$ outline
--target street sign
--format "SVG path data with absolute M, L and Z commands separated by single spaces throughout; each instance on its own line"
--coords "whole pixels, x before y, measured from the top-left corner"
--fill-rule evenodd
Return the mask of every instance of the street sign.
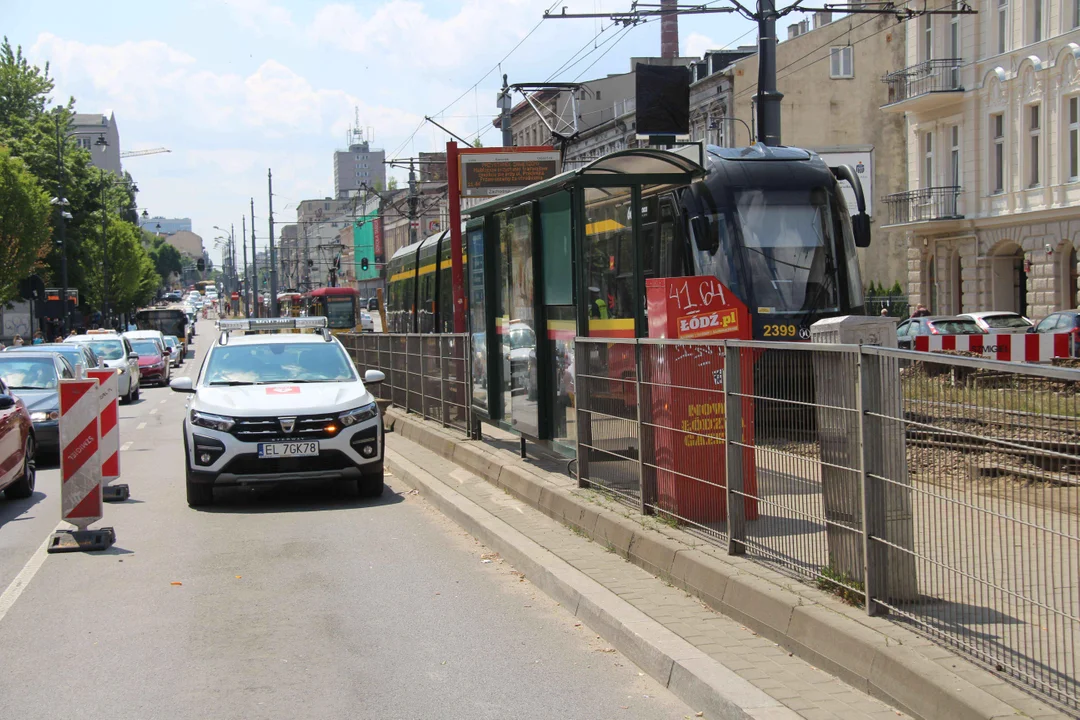
M 459 157 L 460 163 L 460 197 L 491 197 L 501 195 L 552 177 L 559 172 L 559 151 L 512 151 L 511 152 L 461 153 Z
M 61 415 L 59 423 L 62 482 L 61 493 L 62 519 L 83 530 L 103 516 L 102 495 L 102 470 L 99 458 L 99 438 L 97 379 L 60 380 L 60 409 Z

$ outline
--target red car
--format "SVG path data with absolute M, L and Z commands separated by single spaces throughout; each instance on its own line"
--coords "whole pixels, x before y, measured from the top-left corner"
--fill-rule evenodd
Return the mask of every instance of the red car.
M 142 382 L 157 382 L 167 386 L 170 378 L 170 366 L 169 359 L 164 350 L 154 339 L 130 339 L 131 347 L 138 355 L 139 370 Z
M 22 400 L 14 396 L 4 382 L 0 379 L 0 490 L 6 490 L 7 499 L 18 499 L 30 497 L 34 493 L 36 479 L 35 440 L 30 416 Z

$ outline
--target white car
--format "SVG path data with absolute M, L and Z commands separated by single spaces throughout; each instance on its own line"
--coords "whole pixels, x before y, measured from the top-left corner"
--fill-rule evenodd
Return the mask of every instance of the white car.
M 1026 333 L 1034 324 L 1031 320 L 1015 312 L 1001 311 L 983 311 L 963 314 L 959 316 L 973 319 L 980 328 L 989 333 L 1006 334 Z
M 183 426 L 188 504 L 194 507 L 212 504 L 214 487 L 335 479 L 355 482 L 362 497 L 377 497 L 384 491 L 383 464 L 384 439 L 380 411 L 366 385 L 383 382 L 384 374 L 370 369 L 362 380 L 341 343 L 328 332 L 326 317 L 235 320 L 218 321 L 221 334 L 206 355 L 197 380 L 177 377 L 170 385 L 174 391 L 192 394 Z M 256 328 L 260 330 L 314 329 L 319 332 L 239 334 Z
M 116 369 L 118 374 L 118 392 L 122 402 L 129 403 L 139 399 L 141 386 L 141 376 L 137 354 L 127 339 L 120 334 L 96 332 L 91 334 L 71 336 L 64 340 L 69 343 L 84 343 L 90 346 L 107 367 Z
M 360 313 L 361 332 L 374 332 L 374 325 L 372 317 L 367 311 L 361 310 Z

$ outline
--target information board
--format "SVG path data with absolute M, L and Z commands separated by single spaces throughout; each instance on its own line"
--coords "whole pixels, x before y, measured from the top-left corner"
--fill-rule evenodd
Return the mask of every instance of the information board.
M 462 154 L 460 157 L 461 197 L 492 197 L 508 193 L 554 176 L 559 172 L 559 154 L 556 150 L 545 152 L 521 152 Z

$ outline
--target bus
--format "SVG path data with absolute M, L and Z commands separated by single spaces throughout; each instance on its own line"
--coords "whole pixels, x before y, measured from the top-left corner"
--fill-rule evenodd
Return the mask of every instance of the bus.
M 277 294 L 278 317 L 300 317 L 304 310 L 303 294 L 296 292 L 285 292 Z
M 308 317 L 323 316 L 327 318 L 330 331 L 336 334 L 361 331 L 360 322 L 359 293 L 356 289 L 344 287 L 322 287 L 303 294 L 303 303 L 305 312 Z
M 196 290 L 205 296 L 208 291 L 216 292 L 216 284 L 212 281 L 197 281 L 194 286 Z

